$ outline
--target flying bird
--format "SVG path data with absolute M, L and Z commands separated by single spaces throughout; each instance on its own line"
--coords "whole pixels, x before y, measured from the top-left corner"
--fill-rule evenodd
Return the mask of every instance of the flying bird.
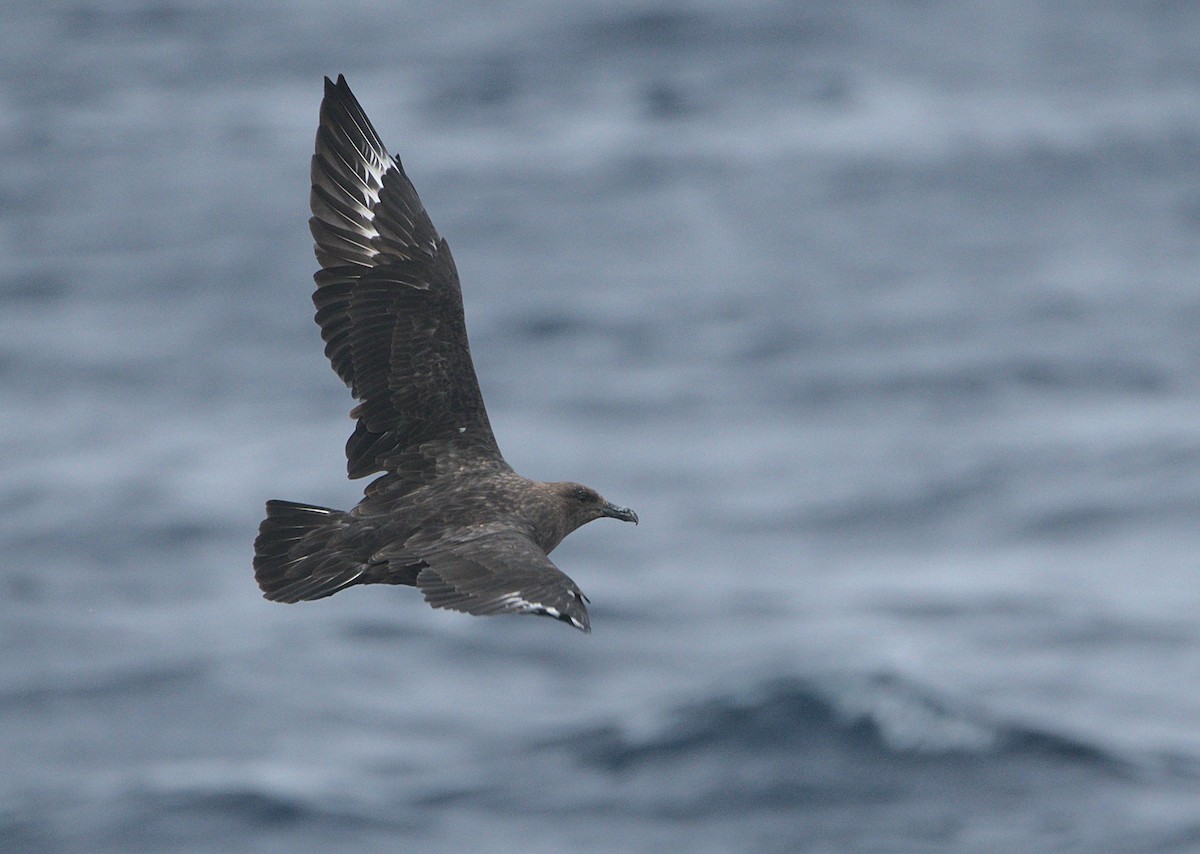
M 553 564 L 547 555 L 573 530 L 601 516 L 637 523 L 636 512 L 605 500 L 594 489 L 572 482 L 538 482 L 518 475 L 501 456 L 488 419 L 469 350 L 459 278 L 448 245 L 437 233 L 399 159 L 390 155 L 341 74 L 335 83 L 326 77 L 311 172 L 310 223 L 319 267 L 313 299 L 327 357 L 358 403 L 350 415 L 358 422 L 345 448 L 350 479 L 377 474 L 354 509 L 347 511 L 271 499 L 255 542 L 254 575 L 266 599 L 286 603 L 323 598 L 357 584 L 397 584 L 417 587 L 431 606 L 474 614 L 524 613 L 549 616 L 590 632 L 587 600 L 575 582 Z

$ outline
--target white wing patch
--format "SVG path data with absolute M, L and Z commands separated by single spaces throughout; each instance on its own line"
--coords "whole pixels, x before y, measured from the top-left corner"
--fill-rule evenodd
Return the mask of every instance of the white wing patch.
M 531 602 L 523 598 L 519 592 L 512 592 L 500 597 L 496 600 L 498 604 L 502 606 L 504 610 L 522 613 L 541 611 L 545 611 L 548 613 L 555 609 L 550 609 L 540 604 Z M 558 616 L 555 610 L 554 616 Z
M 380 234 L 373 223 L 375 209 L 380 203 L 384 175 L 397 164 L 395 159 L 389 155 L 381 159 L 376 151 L 360 152 L 363 156 L 362 162 L 366 172 L 366 179 L 363 183 L 365 194 L 365 206 L 362 212 L 364 220 L 361 232 L 372 244 L 364 248 L 371 258 L 380 254 L 373 244 Z
M 563 620 L 564 616 L 562 612 L 554 607 L 528 601 L 521 596 L 519 592 L 512 592 L 497 599 L 497 604 L 501 605 L 505 611 L 520 613 L 531 613 L 550 616 L 556 619 Z M 578 628 L 583 630 L 584 626 L 579 621 L 570 615 L 566 615 L 565 619 Z

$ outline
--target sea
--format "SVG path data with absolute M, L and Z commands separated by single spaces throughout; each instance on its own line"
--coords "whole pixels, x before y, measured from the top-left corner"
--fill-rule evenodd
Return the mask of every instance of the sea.
M 0 852 L 829 852 L 1200 852 L 1200 4 L 1180 0 L 800 2 L 765 0 L 348 2 L 195 0 L 7 0 L 0 12 Z M 641 516 L 639 527 L 600 520 L 573 534 L 552 556 L 591 598 L 592 634 L 536 617 L 478 618 L 432 609 L 410 588 L 357 587 L 316 603 L 266 603 L 253 581 L 252 544 L 268 498 L 350 508 L 366 482 L 346 480 L 343 451 L 354 401 L 328 365 L 313 315 L 307 177 L 324 77 L 344 73 L 456 254 L 476 368 L 501 450 L 529 478 L 583 481 Z

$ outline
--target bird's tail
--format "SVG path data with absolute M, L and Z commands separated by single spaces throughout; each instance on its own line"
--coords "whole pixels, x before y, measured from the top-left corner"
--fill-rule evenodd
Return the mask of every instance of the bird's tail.
M 336 547 L 335 537 L 347 528 L 346 513 L 328 508 L 271 499 L 266 505 L 267 515 L 260 525 L 255 544 L 254 566 L 256 581 L 268 600 L 289 603 L 326 597 L 357 582 L 365 569 L 364 564 Z

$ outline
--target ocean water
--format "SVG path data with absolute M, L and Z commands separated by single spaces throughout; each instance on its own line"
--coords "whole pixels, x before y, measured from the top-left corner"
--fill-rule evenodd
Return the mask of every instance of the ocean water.
M 12 0 L 0 14 L 0 850 L 5 852 L 452 851 L 1197 852 L 1200 842 L 1200 6 L 1172 2 L 606 3 L 441 4 Z M 581 480 L 641 514 L 639 528 L 600 521 L 572 535 L 554 557 L 592 598 L 592 635 L 533 618 L 477 619 L 428 609 L 412 589 L 358 588 L 300 607 L 265 603 L 252 581 L 252 541 L 268 497 L 350 507 L 362 486 L 343 477 L 350 397 L 326 363 L 312 315 L 307 175 L 323 74 L 345 73 L 388 145 L 399 153 L 460 267 L 476 365 L 501 449 L 528 477 Z

